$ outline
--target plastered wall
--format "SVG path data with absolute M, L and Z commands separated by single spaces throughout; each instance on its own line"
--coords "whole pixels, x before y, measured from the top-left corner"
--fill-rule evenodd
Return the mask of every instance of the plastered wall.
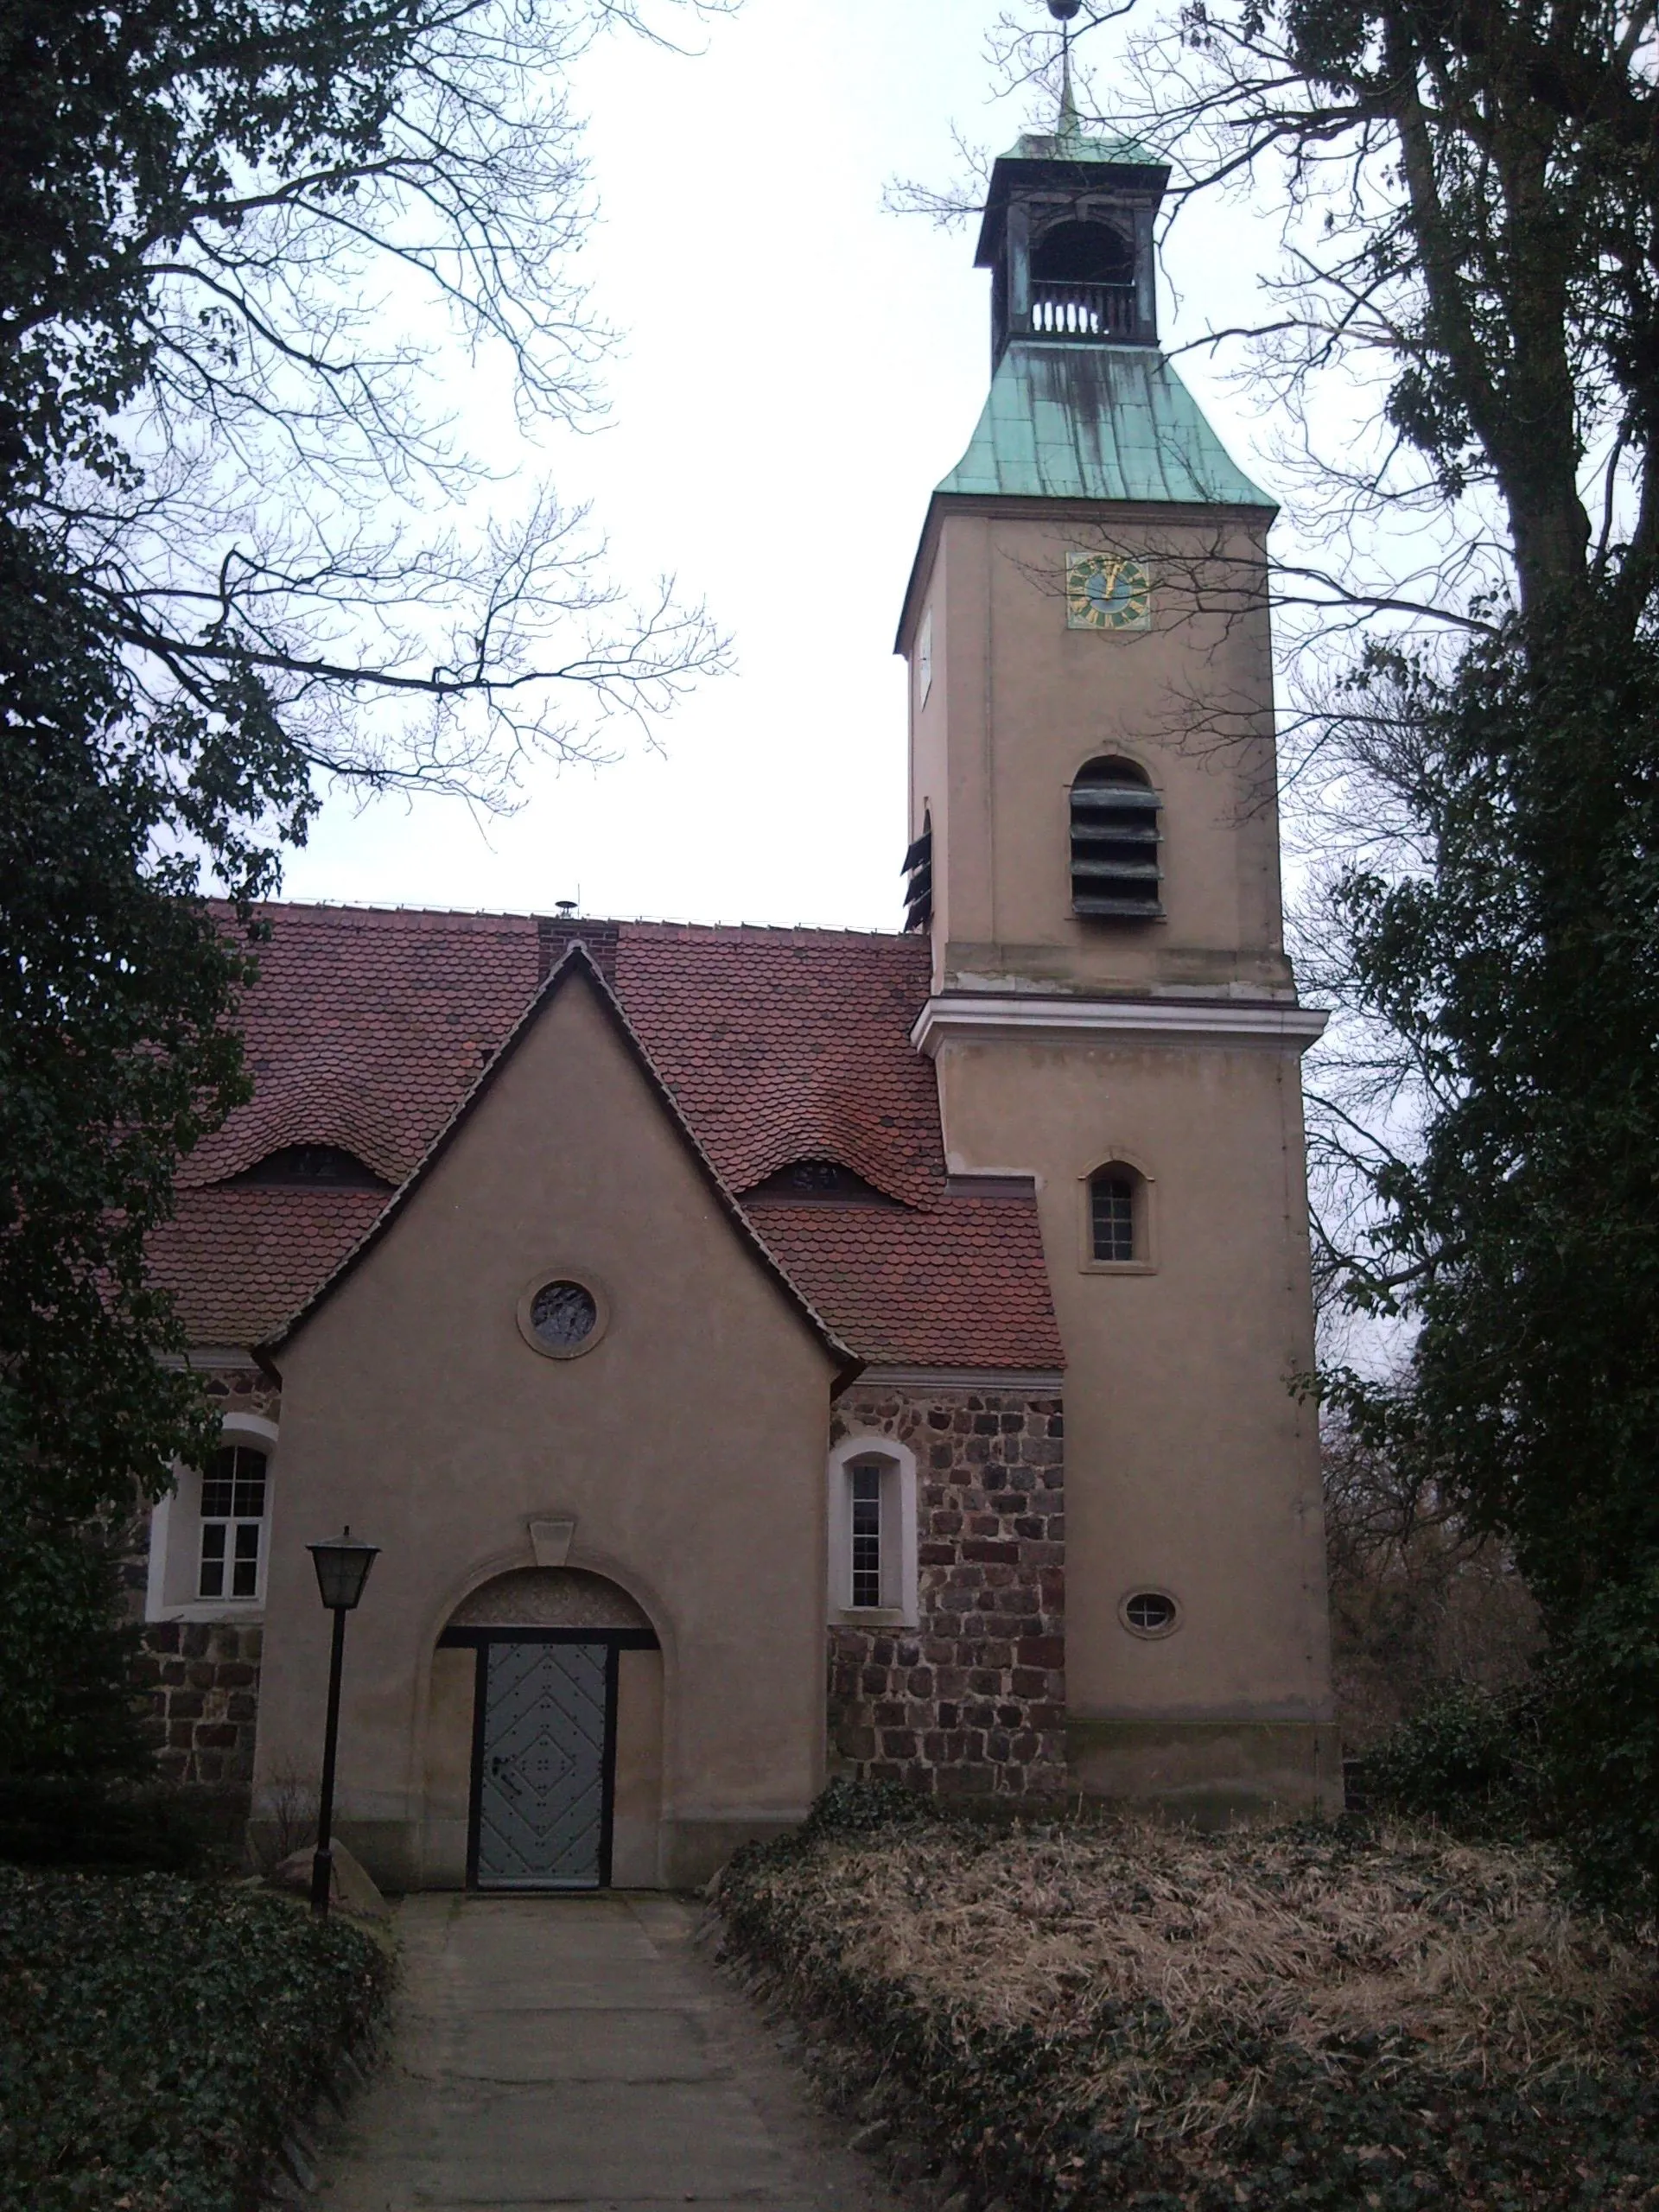
M 740 1237 L 584 979 L 559 987 L 388 1234 L 278 1355 L 284 1380 L 281 1483 L 276 1491 L 256 1789 L 318 1763 L 328 1636 L 304 1543 L 346 1522 L 385 1548 L 348 1633 L 340 1758 L 340 1833 L 394 1886 L 454 1874 L 456 1813 L 465 1824 L 460 1654 L 435 1651 L 437 1636 L 462 1597 L 493 1575 L 531 1563 L 531 1521 L 575 1520 L 568 1564 L 609 1576 L 645 1611 L 662 1653 L 627 1656 L 620 1720 L 616 1842 L 639 1879 L 697 1880 L 740 1840 L 798 1820 L 823 1776 L 823 1457 L 832 1363 L 819 1338 Z M 518 1333 L 516 1305 L 532 1283 L 563 1274 L 594 1284 L 608 1303 L 609 1324 L 595 1348 L 575 1360 L 543 1357 Z
M 936 1046 L 948 1163 L 954 1173 L 1033 1173 L 1066 1359 L 1068 1761 L 1073 1780 L 1105 1795 L 1157 1798 L 1198 1813 L 1340 1800 L 1329 1676 L 1317 1429 L 1291 1384 L 1313 1364 L 1303 1133 L 1296 1040 L 1229 1036 L 1200 1011 L 1294 999 L 1282 941 L 1263 516 L 955 498 L 934 503 L 901 645 L 931 615 L 933 674 L 925 701 L 911 669 L 912 823 L 934 822 L 934 988 L 946 1001 L 991 1008 L 974 1036 L 945 1031 Z M 1103 754 L 1138 763 L 1161 797 L 1161 919 L 1087 920 L 1071 912 L 1068 791 L 1080 766 Z M 1139 555 L 1153 574 L 1153 627 L 1116 635 L 1068 627 L 1063 586 L 1071 549 Z M 1142 1263 L 1121 1273 L 1092 1267 L 1085 1215 L 1087 1177 L 1117 1159 L 1147 1178 Z M 1099 1026 L 1034 1038 L 995 1010 L 1045 996 L 1102 1001 Z M 1141 1638 L 1126 1627 L 1121 1606 L 1138 1587 L 1171 1592 L 1180 1608 L 1173 1633 Z M 1181 1038 L 1134 1034 L 1135 1000 L 1183 1001 L 1192 1014 Z
M 1300 1096 L 1295 1056 L 1275 1048 L 1067 1044 L 1054 1046 L 949 1044 L 938 1061 L 951 1166 L 1007 1165 L 1011 1148 L 1039 1173 L 1039 1204 L 1058 1319 L 1067 1347 L 1069 1698 L 1072 1717 L 1140 1711 L 1197 1717 L 1224 1710 L 1263 1718 L 1324 1718 L 1325 1660 L 1317 1439 L 1313 1417 L 1287 1385 L 1312 1364 Z M 1145 1273 L 1099 1273 L 1088 1266 L 1086 1177 L 1112 1159 L 1129 1160 L 1148 1177 L 1151 1264 Z M 1116 1613 L 1120 1597 L 1142 1584 L 1172 1588 L 1185 1617 L 1178 1635 L 1147 1643 L 1122 1632 Z
M 1236 520 L 1181 522 L 1169 511 L 941 501 L 925 541 L 912 619 L 932 617 L 933 678 L 925 703 L 912 664 L 912 835 L 930 811 L 935 829 L 936 988 L 995 988 L 1008 981 L 1068 991 L 1116 986 L 1288 991 L 1291 979 L 1282 950 L 1265 569 L 1260 535 Z M 1104 931 L 1070 913 L 1068 791 L 1079 766 L 1098 754 L 1122 755 L 1143 767 L 1165 801 L 1164 921 Z M 1067 628 L 1064 564 L 1069 550 L 1135 551 L 1154 575 L 1152 630 L 1117 634 Z

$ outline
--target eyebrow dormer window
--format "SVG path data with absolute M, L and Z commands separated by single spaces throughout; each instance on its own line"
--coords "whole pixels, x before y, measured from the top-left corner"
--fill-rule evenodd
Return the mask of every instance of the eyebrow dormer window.
M 1073 911 L 1080 916 L 1123 919 L 1155 918 L 1161 917 L 1160 802 L 1143 770 L 1126 760 L 1101 759 L 1085 764 L 1072 785 L 1070 802 L 1071 875 Z
M 343 1147 L 330 1144 L 296 1144 L 279 1148 L 226 1180 L 238 1185 L 278 1188 L 349 1188 L 389 1190 L 393 1187 L 359 1157 Z

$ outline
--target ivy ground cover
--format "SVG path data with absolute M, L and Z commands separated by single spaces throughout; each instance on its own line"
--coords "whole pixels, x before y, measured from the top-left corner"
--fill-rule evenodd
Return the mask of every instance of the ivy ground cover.
M 391 1969 L 387 1954 L 370 1935 L 337 1918 L 319 1925 L 286 1902 L 232 1885 L 156 1874 L 105 1877 L 0 1867 L 0 2208 L 8 2212 L 243 2212 L 258 2204 L 283 2135 L 308 2111 L 346 2050 L 372 2032 L 385 2008 Z
M 1465 1847 L 1433 1834 L 1339 1825 L 1216 1836 L 1077 1821 L 993 1830 L 959 1818 L 870 1816 L 836 1792 L 800 1835 L 739 1854 L 718 1891 L 728 1955 L 804 2020 L 830 2091 L 902 2138 L 914 2171 L 918 2147 L 953 2205 L 1121 2212 L 1573 2212 L 1659 2205 L 1659 2030 L 1653 1951 L 1567 1909 L 1554 1863 L 1541 1853 Z

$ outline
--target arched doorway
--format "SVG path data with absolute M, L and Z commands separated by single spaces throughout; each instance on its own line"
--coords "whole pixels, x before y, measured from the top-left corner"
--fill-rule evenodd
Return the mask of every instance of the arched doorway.
M 569 1569 L 523 1569 L 502 1575 L 474 1590 L 456 1611 L 439 1640 L 440 1652 L 471 1656 L 472 1740 L 466 1876 L 467 1886 L 493 1891 L 570 1891 L 608 1887 L 614 1873 L 619 1756 L 629 1772 L 656 1763 L 660 1745 L 651 1742 L 652 1713 L 660 1727 L 660 1667 L 658 1640 L 645 1613 L 621 1587 L 594 1573 Z M 650 1654 L 647 1666 L 629 1665 L 631 1656 Z

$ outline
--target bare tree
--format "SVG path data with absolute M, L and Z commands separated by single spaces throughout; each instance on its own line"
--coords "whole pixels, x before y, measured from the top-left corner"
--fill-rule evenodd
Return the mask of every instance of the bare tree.
M 223 12 L 197 29 L 161 0 L 119 38 L 50 41 L 86 97 L 75 153 L 105 188 L 101 234 L 65 222 L 81 261 L 62 281 L 11 284 L 0 308 L 15 414 L 39 435 L 10 484 L 10 511 L 116 646 L 136 715 L 232 715 L 250 687 L 315 769 L 367 785 L 422 785 L 505 804 L 524 749 L 595 758 L 608 715 L 660 714 L 691 681 L 723 665 L 725 645 L 701 606 L 681 602 L 670 579 L 634 605 L 608 582 L 591 518 L 535 475 L 493 476 L 454 415 L 457 374 L 486 378 L 526 434 L 592 420 L 603 408 L 595 375 L 610 340 L 577 277 L 575 258 L 594 212 L 569 80 L 594 37 L 614 32 L 661 39 L 671 21 L 731 0 L 384 0 L 336 23 L 296 5 Z M 133 112 L 111 118 L 99 74 L 124 67 L 134 77 Z M 238 80 L 228 92 L 214 74 L 228 50 Z M 45 384 L 55 384 L 48 414 L 28 411 Z M 14 75 L 14 111 L 40 90 Z M 22 219 L 43 222 L 37 191 Z

